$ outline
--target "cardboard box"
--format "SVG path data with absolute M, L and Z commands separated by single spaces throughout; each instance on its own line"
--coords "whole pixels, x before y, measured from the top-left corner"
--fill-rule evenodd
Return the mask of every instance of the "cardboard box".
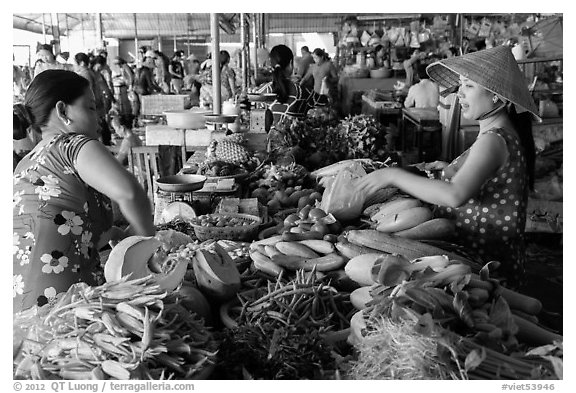
M 177 146 L 185 146 L 185 134 L 184 130 L 178 129 L 173 128 L 165 125 L 147 125 L 146 128 L 146 133 L 145 140 L 147 146 L 166 145 Z
M 186 146 L 208 146 L 212 140 L 213 131 L 208 129 L 198 129 L 196 130 L 185 130 L 185 142 L 184 142 Z

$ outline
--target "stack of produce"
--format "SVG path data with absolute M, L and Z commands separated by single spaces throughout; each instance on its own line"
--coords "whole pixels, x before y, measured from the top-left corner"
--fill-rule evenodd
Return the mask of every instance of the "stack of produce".
M 351 294 L 352 303 L 361 310 L 352 317 L 350 341 L 369 353 L 370 348 L 363 345 L 364 337 L 375 331 L 388 340 L 397 343 L 403 341 L 391 336 L 390 325 L 405 325 L 405 335 L 413 336 L 415 346 L 432 338 L 439 344 L 437 353 L 429 353 L 425 363 L 440 365 L 445 371 L 442 375 L 460 379 L 474 378 L 487 379 L 533 379 L 554 378 L 555 367 L 547 361 L 533 359 L 529 356 L 518 356 L 517 352 L 536 345 L 561 346 L 562 337 L 538 325 L 537 315 L 541 310 L 542 304 L 537 300 L 500 286 L 497 280 L 490 278 L 489 269 L 497 268 L 497 262 L 491 262 L 483 267 L 478 275 L 473 273 L 468 265 L 450 260 L 445 256 L 431 256 L 410 260 L 398 254 L 372 254 L 355 257 L 347 263 L 346 270 L 351 278 L 365 286 Z M 379 373 L 385 366 L 388 370 L 387 378 L 399 377 L 393 373 L 400 370 L 389 366 L 395 363 L 396 349 L 392 344 L 390 350 L 395 353 L 382 352 L 379 360 L 360 354 L 356 370 L 361 374 L 366 372 L 366 362 L 370 363 L 371 372 Z M 442 350 L 450 350 L 451 356 L 443 357 Z M 388 329 L 386 333 L 381 330 L 383 324 Z M 407 348 L 403 349 L 418 356 Z
M 273 276 L 277 276 L 286 269 L 293 271 L 301 269 L 308 271 L 314 270 L 321 272 L 336 270 L 342 267 L 348 258 L 343 255 L 333 246 L 337 239 L 336 233 L 340 232 L 342 228 L 339 222 L 332 216 L 327 214 L 321 209 L 307 204 L 301 209 L 287 216 L 280 228 L 271 228 L 277 234 L 252 243 L 250 254 L 256 268 Z
M 207 161 L 221 161 L 234 164 L 242 164 L 250 160 L 250 154 L 244 146 L 244 138 L 239 134 L 233 134 L 233 135 L 225 137 L 220 140 L 213 140 L 207 148 L 206 157 Z
M 385 202 L 374 204 L 364 210 L 364 214 L 369 216 L 375 227 L 378 231 L 410 239 L 421 240 L 426 240 L 447 239 L 453 236 L 455 232 L 455 226 L 453 221 L 443 218 L 433 218 L 432 210 L 417 199 L 409 197 L 398 196 Z
M 54 304 L 39 310 L 38 315 L 24 324 L 27 332 L 15 370 L 15 376 L 21 378 L 44 379 L 58 378 L 67 379 L 186 379 L 202 377 L 207 367 L 214 363 L 216 353 L 215 344 L 201 319 L 187 310 L 181 303 L 181 299 L 176 293 L 168 293 L 159 286 L 151 276 L 132 280 L 123 279 L 96 287 L 90 287 L 83 283 L 74 285 Z
M 220 309 L 220 315 L 224 324 L 228 328 L 222 332 L 220 350 L 221 359 L 216 370 L 216 377 L 239 379 L 326 379 L 336 368 L 336 362 L 332 340 L 348 330 L 350 317 L 354 310 L 349 301 L 348 293 L 339 292 L 329 284 L 317 279 L 314 274 L 306 274 L 300 269 L 291 280 L 286 280 L 281 276 L 272 281 L 267 281 L 266 286 L 240 292 L 237 300 L 224 304 Z
M 385 140 L 386 133 L 382 126 L 370 115 L 358 115 L 345 118 L 337 123 L 320 121 L 315 118 L 294 121 L 286 126 L 284 130 L 293 145 L 300 146 L 307 154 L 306 167 L 316 168 L 331 164 L 349 158 L 370 158 L 380 161 L 384 161 L 391 155 Z
M 313 188 L 313 182 L 308 172 L 303 166 L 293 163 L 288 165 L 267 164 L 255 171 L 248 180 L 248 185 L 251 197 L 256 198 L 263 205 L 268 207 L 268 214 L 273 215 L 284 209 L 296 208 L 300 208 L 315 201 L 320 199 L 321 195 Z

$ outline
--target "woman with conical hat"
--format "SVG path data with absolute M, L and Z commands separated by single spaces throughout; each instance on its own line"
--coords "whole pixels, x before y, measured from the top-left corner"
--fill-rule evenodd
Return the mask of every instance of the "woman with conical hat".
M 369 195 L 381 188 L 393 186 L 426 202 L 437 205 L 436 215 L 453 219 L 456 223 L 458 243 L 477 253 L 485 262 L 496 260 L 500 262 L 500 267 L 494 272 L 508 287 L 517 287 L 521 284 L 524 271 L 525 247 L 523 238 L 526 218 L 526 207 L 529 190 L 533 185 L 535 153 L 530 114 L 539 120 L 536 107 L 527 88 L 527 84 L 509 48 L 505 45 L 439 61 L 428 66 L 427 71 L 431 78 L 439 84 L 443 96 L 456 90 L 465 119 L 479 120 L 479 135 L 471 147 L 449 164 L 438 162 L 428 164 L 428 169 L 443 169 L 440 180 L 430 179 L 413 174 L 399 168 L 387 168 L 372 172 L 358 181 L 358 189 Z

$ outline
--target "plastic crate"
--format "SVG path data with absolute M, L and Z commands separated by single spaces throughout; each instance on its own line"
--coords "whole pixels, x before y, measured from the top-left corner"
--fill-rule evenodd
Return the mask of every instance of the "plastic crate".
M 146 95 L 141 97 L 141 115 L 162 115 L 164 111 L 177 110 L 184 110 L 190 103 L 190 97 L 187 95 Z

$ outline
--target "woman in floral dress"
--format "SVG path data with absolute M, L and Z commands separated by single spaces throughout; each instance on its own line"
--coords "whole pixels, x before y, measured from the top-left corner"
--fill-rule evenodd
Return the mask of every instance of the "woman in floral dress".
M 110 240 L 118 240 L 127 235 L 151 235 L 155 234 L 149 200 L 135 178 L 121 166 L 98 140 L 98 124 L 94 96 L 87 80 L 73 72 L 61 70 L 47 70 L 36 77 L 29 87 L 22 107 L 31 123 L 42 131 L 42 140 L 18 165 L 14 171 L 13 238 L 13 312 L 18 313 L 35 305 L 41 306 L 53 300 L 58 293 L 64 292 L 74 283 L 85 282 L 91 285 L 101 284 L 103 279 L 98 250 Z M 112 226 L 111 199 L 115 201 L 130 224 L 130 229 L 126 232 Z

